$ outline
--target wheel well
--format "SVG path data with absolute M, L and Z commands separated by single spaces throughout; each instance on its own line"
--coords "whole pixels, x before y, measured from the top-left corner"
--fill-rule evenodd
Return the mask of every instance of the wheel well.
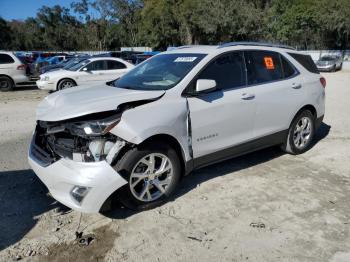
M 162 142 L 171 146 L 176 152 L 179 157 L 181 165 L 181 174 L 184 174 L 185 172 L 185 155 L 180 144 L 179 143 L 174 137 L 166 134 L 158 134 L 160 135 L 155 135 L 153 136 L 148 138 L 139 145 L 141 145 L 146 143 L 161 142 Z
M 58 88 L 61 82 L 65 80 L 70 80 L 76 85 L 77 85 L 76 81 L 70 78 L 64 78 L 60 80 L 59 80 L 57 84 L 56 90 L 58 90 Z
M 0 77 L 6 77 L 10 79 L 12 82 L 14 86 L 15 84 L 15 83 L 13 79 L 9 76 L 8 75 L 0 74 Z
M 300 109 L 296 115 L 297 115 L 301 112 L 305 110 L 309 110 L 313 115 L 316 120 L 317 116 L 317 112 L 315 107 L 311 105 L 306 105 Z
M 291 126 L 296 117 L 303 111 L 306 110 L 308 110 L 313 114 L 315 121 L 317 117 L 317 112 L 315 107 L 309 104 L 310 105 L 306 105 L 301 108 L 295 115 L 290 123 L 290 127 Z

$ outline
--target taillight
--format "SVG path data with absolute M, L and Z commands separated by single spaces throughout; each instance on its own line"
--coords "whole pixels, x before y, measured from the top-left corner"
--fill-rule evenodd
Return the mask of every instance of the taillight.
M 324 89 L 326 86 L 326 80 L 323 76 L 322 78 L 321 76 L 320 81 Z
M 17 70 L 26 70 L 26 65 L 22 64 L 18 66 L 17 65 Z

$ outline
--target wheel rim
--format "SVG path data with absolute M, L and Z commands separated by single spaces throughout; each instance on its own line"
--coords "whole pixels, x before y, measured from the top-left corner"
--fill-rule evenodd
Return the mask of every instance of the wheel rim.
M 61 84 L 61 88 L 62 90 L 65 89 L 73 87 L 75 85 L 70 81 L 66 81 Z
M 173 179 L 173 166 L 170 160 L 166 155 L 158 153 L 152 153 L 142 158 L 134 167 L 131 174 L 129 183 L 131 192 L 135 198 L 141 201 L 146 202 L 150 202 L 155 200 L 159 198 L 164 195 L 171 184 Z
M 311 137 L 312 129 L 312 122 L 310 118 L 308 117 L 304 117 L 300 119 L 295 127 L 294 132 L 293 138 L 294 144 L 298 149 L 303 149 L 309 142 Z
M 0 80 L 0 88 L 8 88 L 9 86 L 9 82 L 6 80 Z

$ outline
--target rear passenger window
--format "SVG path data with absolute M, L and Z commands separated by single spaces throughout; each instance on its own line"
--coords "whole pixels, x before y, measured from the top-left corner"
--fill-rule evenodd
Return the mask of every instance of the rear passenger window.
M 315 64 L 310 55 L 306 55 L 293 53 L 287 53 L 291 56 L 297 61 L 307 70 L 312 73 L 320 74 L 319 73 L 319 72 L 316 65 Z
M 281 57 L 282 66 L 283 68 L 284 78 L 288 78 L 293 76 L 293 75 L 297 74 L 297 72 L 293 65 L 291 65 L 291 63 L 285 58 L 281 55 L 280 57 Z
M 105 70 L 105 61 L 103 60 L 98 60 L 100 61 L 95 61 L 91 63 L 88 65 L 87 66 L 88 70 L 91 71 L 96 71 Z
M 206 67 L 199 76 L 198 79 L 208 79 L 215 80 L 217 84 L 217 89 L 229 89 L 238 87 L 245 86 L 246 82 L 245 68 L 244 63 L 243 54 L 240 52 L 232 52 L 234 53 L 225 54 L 217 58 Z
M 126 67 L 126 65 L 120 62 L 112 60 L 107 60 L 107 70 L 125 69 Z
M 13 58 L 10 56 L 6 54 L 0 54 L 0 64 L 6 64 L 13 63 L 15 62 Z
M 281 62 L 279 53 L 267 51 L 246 51 L 245 54 L 247 68 L 248 82 L 249 85 L 259 84 L 278 80 L 283 79 L 283 74 Z

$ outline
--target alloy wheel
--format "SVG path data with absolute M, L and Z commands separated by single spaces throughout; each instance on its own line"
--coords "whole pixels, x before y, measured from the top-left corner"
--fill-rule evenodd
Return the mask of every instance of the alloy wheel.
M 166 155 L 159 153 L 153 153 L 147 155 L 137 162 L 132 171 L 129 182 L 130 189 L 134 197 L 141 201 L 146 202 L 150 202 L 155 200 L 159 198 L 165 194 L 173 179 L 173 166 L 170 160 Z
M 311 137 L 312 127 L 312 120 L 308 117 L 302 117 L 297 123 L 295 127 L 293 137 L 294 145 L 299 149 L 303 149 L 309 142 Z

